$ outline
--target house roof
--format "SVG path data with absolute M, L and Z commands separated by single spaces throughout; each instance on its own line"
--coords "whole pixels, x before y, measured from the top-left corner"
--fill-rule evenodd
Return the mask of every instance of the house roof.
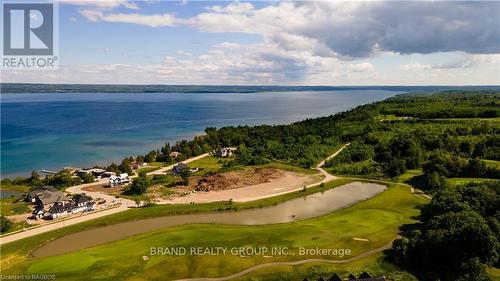
M 364 279 L 371 278 L 371 277 L 368 273 L 364 272 L 357 278 L 360 279 Z
M 91 197 L 84 194 L 78 194 L 74 196 L 73 197 L 73 202 L 78 205 L 82 203 L 86 203 L 92 201 L 93 199 Z
M 342 278 L 338 275 L 335 273 L 327 280 L 330 281 L 342 281 Z
M 64 204 L 60 202 L 56 202 L 53 206 L 50 207 L 48 211 L 53 214 L 58 213 L 62 213 L 67 211 L 71 211 L 72 209 L 76 207 L 76 205 L 69 203 Z
M 65 196 L 63 192 L 58 189 L 51 186 L 44 186 L 42 187 L 33 189 L 32 191 L 27 194 L 31 197 L 35 197 L 36 199 L 35 200 L 40 203 L 44 205 L 50 204 L 63 201 L 68 200 L 68 197 Z
M 173 167 L 174 172 L 175 171 L 178 171 L 188 168 L 188 165 L 184 163 L 183 164 L 182 162 L 178 164 Z
M 368 273 L 364 272 L 357 278 L 352 274 L 351 273 L 348 277 L 348 280 L 370 281 L 391 281 L 382 277 L 371 277 Z M 341 281 L 343 280 L 340 276 L 335 273 L 333 273 L 333 275 L 327 280 L 330 281 Z M 320 281 L 324 281 L 326 280 L 321 277 L 317 280 Z M 304 281 L 308 281 L 307 277 L 306 279 L 305 277 Z
M 29 196 L 34 197 L 40 194 L 44 191 L 58 192 L 60 190 L 52 186 L 47 186 L 47 185 L 45 186 L 35 187 L 31 189 L 28 193 Z

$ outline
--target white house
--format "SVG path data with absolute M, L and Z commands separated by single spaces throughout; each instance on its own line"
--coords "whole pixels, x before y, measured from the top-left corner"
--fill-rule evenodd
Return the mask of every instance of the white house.
M 223 147 L 221 148 L 220 148 L 215 151 L 215 155 L 218 157 L 228 157 L 232 156 L 237 149 L 237 147 Z
M 119 175 L 121 176 L 111 176 L 109 179 L 109 183 L 111 187 L 113 187 L 117 185 L 121 185 L 125 184 L 130 183 L 130 179 L 128 174 L 127 173 L 123 173 Z

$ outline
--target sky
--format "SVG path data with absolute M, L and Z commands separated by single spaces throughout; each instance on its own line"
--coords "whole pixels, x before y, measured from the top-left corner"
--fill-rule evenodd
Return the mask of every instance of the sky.
M 397 1 L 387 2 L 365 1 L 304 1 L 300 2 L 280 1 L 231 2 L 201 1 L 133 1 L 117 0 L 101 1 L 79 0 L 63 0 L 58 2 L 59 26 L 59 70 L 46 71 L 1 71 L 1 82 L 33 83 L 161 84 L 258 85 L 500 85 L 500 1 L 483 2 Z

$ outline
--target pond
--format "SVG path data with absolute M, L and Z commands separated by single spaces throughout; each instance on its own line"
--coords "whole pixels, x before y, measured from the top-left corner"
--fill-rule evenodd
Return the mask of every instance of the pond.
M 4 199 L 13 197 L 18 198 L 20 198 L 21 197 L 23 193 L 19 191 L 11 190 L 0 190 L 0 199 Z
M 53 240 L 32 252 L 33 257 L 44 257 L 62 254 L 123 239 L 135 235 L 146 233 L 164 228 L 187 224 L 204 223 L 230 224 L 237 225 L 260 225 L 292 222 L 325 215 L 334 211 L 373 197 L 386 189 L 385 185 L 359 182 L 353 182 L 324 192 L 320 192 L 267 207 L 230 212 L 168 216 L 125 222 L 87 230 L 75 233 Z

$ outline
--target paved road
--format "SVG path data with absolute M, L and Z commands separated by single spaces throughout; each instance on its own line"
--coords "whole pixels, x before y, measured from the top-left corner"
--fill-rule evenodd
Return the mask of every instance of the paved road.
M 54 230 L 64 227 L 76 224 L 82 222 L 94 219 L 112 214 L 123 211 L 127 209 L 127 207 L 121 205 L 116 207 L 102 210 L 91 213 L 76 215 L 64 220 L 46 224 L 20 232 L 17 232 L 13 234 L 1 237 L 0 238 L 0 245 L 2 245 L 22 239 Z
M 359 260 L 363 258 L 367 257 L 373 254 L 382 252 L 385 250 L 392 248 L 393 239 L 388 243 L 378 248 L 373 249 L 351 258 L 343 260 L 317 259 L 306 259 L 297 261 L 287 262 L 277 262 L 265 263 L 253 266 L 242 271 L 228 276 L 223 277 L 211 278 L 196 278 L 180 279 L 175 281 L 222 281 L 229 280 L 241 277 L 247 274 L 260 269 L 277 266 L 289 266 L 300 265 L 310 263 L 318 263 L 341 264 L 348 263 Z
M 321 183 L 325 183 L 340 178 L 330 174 L 322 168 L 322 167 L 326 161 L 336 156 L 344 149 L 351 144 L 347 143 L 334 153 L 318 164 L 315 169 L 325 176 L 321 181 L 310 184 L 305 186 L 305 188 L 308 188 L 320 185 Z M 304 187 L 298 187 L 293 189 L 289 189 L 281 192 L 276 192 L 271 194 L 267 194 L 259 196 L 252 196 L 248 198 L 234 198 L 232 202 L 246 202 L 259 200 L 286 194 L 303 190 Z M 212 200 L 200 202 L 196 202 L 197 200 L 193 198 L 192 201 L 198 203 L 216 202 L 228 200 L 224 198 L 215 198 Z M 167 200 L 164 200 L 159 202 L 155 202 L 158 204 L 178 204 L 178 202 L 171 202 Z
M 103 185 L 107 184 L 108 179 L 103 179 L 95 183 L 91 183 L 74 186 L 67 188 L 65 191 L 72 194 L 77 194 L 84 193 L 89 196 L 95 199 L 101 198 L 106 200 L 106 204 L 120 204 L 126 207 L 125 209 L 136 205 L 134 201 L 128 199 L 122 198 L 114 198 L 116 197 L 102 192 L 92 192 L 87 190 L 83 190 L 84 188 L 97 185 Z
M 169 170 L 173 169 L 174 166 L 178 164 L 177 163 L 169 166 L 163 167 L 161 169 L 148 173 L 148 175 L 155 175 L 162 174 Z M 205 157 L 209 156 L 209 153 L 205 153 L 195 157 L 190 158 L 182 162 L 186 164 L 200 159 Z
M 136 206 L 135 202 L 131 200 L 122 198 L 114 198 L 114 196 L 99 192 L 91 192 L 82 189 L 86 187 L 98 184 L 100 185 L 105 184 L 107 179 L 104 179 L 96 183 L 80 184 L 82 185 L 73 186 L 66 189 L 67 192 L 72 194 L 85 193 L 95 199 L 102 198 L 106 200 L 106 204 L 111 204 L 116 203 L 118 206 L 100 211 L 78 215 L 72 216 L 67 218 L 62 221 L 57 221 L 53 223 L 46 224 L 8 235 L 0 237 L 0 245 L 1 245 L 50 231 L 82 222 L 91 220 L 117 213 L 125 211 L 130 207 Z M 174 164 L 149 173 L 148 175 L 161 174 L 173 168 L 177 164 Z M 208 156 L 208 153 L 182 161 L 188 163 L 202 158 Z

